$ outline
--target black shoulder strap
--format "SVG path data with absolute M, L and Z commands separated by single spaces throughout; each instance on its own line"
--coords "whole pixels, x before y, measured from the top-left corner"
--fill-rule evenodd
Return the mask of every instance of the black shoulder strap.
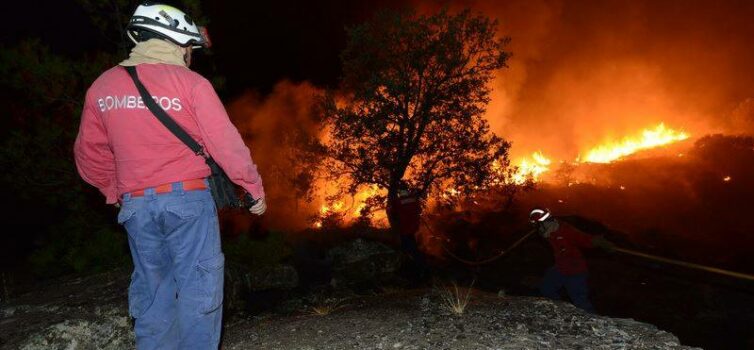
M 179 125 L 156 103 L 140 80 L 135 66 L 127 66 L 124 67 L 131 77 L 139 92 L 142 98 L 143 102 L 161 123 L 179 139 L 189 147 L 195 154 L 206 157 L 203 150 L 202 146 L 195 140 Z

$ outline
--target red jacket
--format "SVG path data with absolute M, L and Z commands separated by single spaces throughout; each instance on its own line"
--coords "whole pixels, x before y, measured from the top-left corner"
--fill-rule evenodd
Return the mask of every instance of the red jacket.
M 592 240 L 593 237 L 579 231 L 569 224 L 559 220 L 559 229 L 549 235 L 548 240 L 553 250 L 556 268 L 564 275 L 573 275 L 587 272 L 587 265 L 585 260 L 581 251 L 582 248 L 589 248 L 593 247 Z
M 84 180 L 98 188 L 105 195 L 107 203 L 115 203 L 121 194 L 173 182 L 208 177 L 210 171 L 203 158 L 194 154 L 188 147 L 167 130 L 146 107 L 133 82 L 123 67 L 118 66 L 107 71 L 96 80 L 87 93 L 78 136 L 75 145 L 75 159 L 78 170 Z M 198 74 L 182 66 L 163 64 L 141 64 L 137 67 L 140 78 L 158 104 L 169 113 L 171 117 L 202 145 L 224 170 L 233 182 L 241 186 L 255 198 L 264 197 L 262 180 L 246 146 L 237 130 L 230 121 L 223 105 L 209 82 Z
M 391 204 L 390 209 L 395 217 L 397 224 L 397 229 L 401 235 L 414 235 L 419 230 L 421 213 L 421 208 L 419 199 L 413 196 L 410 196 L 402 198 L 396 198 Z

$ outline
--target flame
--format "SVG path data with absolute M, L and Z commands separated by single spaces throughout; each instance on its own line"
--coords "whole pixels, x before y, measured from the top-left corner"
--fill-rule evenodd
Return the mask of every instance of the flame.
M 639 151 L 661 146 L 684 140 L 691 136 L 685 132 L 671 129 L 660 123 L 654 127 L 642 130 L 637 136 L 626 137 L 619 141 L 611 142 L 591 148 L 584 157 L 580 157 L 576 162 L 609 163 Z M 377 185 L 364 186 L 352 197 L 326 201 L 320 208 L 318 217 L 313 224 L 313 228 L 322 228 L 325 221 L 330 215 L 338 215 L 344 224 L 351 223 L 360 218 L 362 209 L 367 208 L 367 201 L 373 197 L 385 193 Z M 491 181 L 493 185 L 507 183 L 522 185 L 530 181 L 538 182 L 542 180 L 543 175 L 551 170 L 552 160 L 541 151 L 536 151 L 529 156 L 520 158 L 516 166 L 516 170 L 509 177 L 505 176 L 507 169 L 500 162 L 496 161 L 491 165 L 493 172 L 498 175 Z M 384 209 L 372 211 L 369 221 L 373 227 L 388 227 L 387 216 Z M 448 187 L 439 195 L 444 199 L 454 199 L 462 193 L 456 188 Z M 567 183 L 569 187 L 581 182 L 575 181 Z M 729 182 L 731 177 L 727 176 L 722 181 Z M 619 189 L 623 191 L 627 188 L 620 184 Z
M 639 136 L 627 137 L 620 141 L 616 142 L 610 142 L 590 149 L 582 159 L 586 162 L 599 163 L 609 163 L 616 160 L 639 151 L 669 144 L 687 139 L 690 136 L 686 132 L 674 130 L 666 127 L 663 122 L 653 128 L 643 130 Z
M 460 195 L 460 191 L 459 191 L 455 188 L 448 188 L 443 191 L 442 195 L 441 195 L 443 199 L 447 199 L 451 198 L 456 197 L 459 195 Z
M 529 157 L 522 158 L 517 165 L 517 171 L 512 176 L 512 182 L 515 184 L 524 184 L 529 178 L 536 182 L 539 180 L 542 174 L 550 170 L 549 166 L 553 162 L 540 151 L 535 152 Z
M 639 151 L 661 146 L 684 140 L 690 137 L 688 133 L 667 128 L 664 123 L 660 123 L 654 127 L 640 131 L 639 136 L 627 137 L 617 142 L 610 142 L 590 149 L 585 157 L 580 157 L 576 162 L 582 161 L 596 163 L 609 163 Z M 528 157 L 521 158 L 518 163 L 516 172 L 511 177 L 511 183 L 519 185 L 523 184 L 530 179 L 536 182 L 541 181 L 542 175 L 551 170 L 552 161 L 539 150 Z M 684 154 L 679 154 L 680 158 Z M 497 165 L 493 164 L 493 169 Z M 570 187 L 573 183 L 568 184 Z
M 336 199 L 327 201 L 320 206 L 319 214 L 313 224 L 313 227 L 318 229 L 323 227 L 326 219 L 332 215 L 336 215 L 340 217 L 345 224 L 351 223 L 361 217 L 363 209 L 367 207 L 367 201 L 371 198 L 384 192 L 375 185 L 361 187 L 358 192 L 352 196 L 346 196 Z M 370 224 L 375 227 L 387 227 L 387 215 L 384 209 L 380 209 L 372 212 L 370 218 Z

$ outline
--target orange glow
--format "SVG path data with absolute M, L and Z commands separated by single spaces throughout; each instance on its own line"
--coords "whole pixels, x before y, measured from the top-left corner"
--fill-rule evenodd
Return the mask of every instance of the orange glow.
M 461 193 L 455 188 L 449 188 L 445 189 L 441 196 L 442 196 L 443 199 L 447 199 L 455 197 L 456 197 Z
M 367 207 L 367 201 L 373 197 L 384 193 L 377 185 L 363 186 L 354 196 L 343 196 L 335 200 L 328 201 L 320 207 L 319 214 L 313 225 L 314 228 L 322 228 L 325 220 L 332 215 L 336 215 L 342 220 L 343 224 L 348 224 L 360 218 L 362 210 Z M 387 215 L 384 209 L 380 209 L 372 212 L 370 218 L 370 224 L 375 227 L 388 227 Z
M 549 167 L 552 161 L 541 152 L 535 152 L 529 157 L 522 158 L 517 165 L 518 169 L 512 176 L 512 182 L 515 184 L 524 184 L 529 178 L 536 182 L 539 180 L 542 174 L 550 170 Z
M 612 141 L 589 149 L 584 157 L 575 161 L 579 162 L 609 163 L 639 151 L 662 146 L 687 139 L 691 136 L 685 132 L 676 130 L 666 127 L 664 123 L 659 123 L 654 127 L 640 131 L 636 136 L 626 137 L 619 141 Z M 333 200 L 326 201 L 321 205 L 317 218 L 313 224 L 313 228 L 322 228 L 326 220 L 335 216 L 338 222 L 346 225 L 354 222 L 360 218 L 362 209 L 366 208 L 369 199 L 379 195 L 385 195 L 385 191 L 376 186 L 363 186 L 354 196 L 341 196 Z M 504 176 L 506 169 L 497 161 L 492 164 L 493 172 L 500 175 L 492 180 L 493 185 L 508 183 L 518 185 L 524 185 L 528 181 L 539 182 L 543 181 L 543 175 L 552 170 L 553 160 L 540 151 L 536 151 L 530 155 L 519 159 L 515 164 L 516 170 L 508 177 Z M 375 227 L 389 227 L 385 209 L 373 210 L 369 218 L 370 224 Z M 462 194 L 458 188 L 447 187 L 439 195 L 446 200 L 455 199 Z M 337 193 L 338 186 L 334 183 L 327 183 L 328 193 Z M 568 187 L 579 183 L 578 181 L 568 182 Z M 619 184 L 618 188 L 622 191 L 626 190 L 625 186 Z M 729 176 L 722 180 L 726 182 L 731 181 Z
M 668 128 L 664 123 L 659 123 L 655 127 L 642 130 L 636 136 L 626 137 L 619 141 L 612 141 L 589 149 L 584 157 L 580 157 L 576 162 L 609 163 L 639 151 L 667 145 L 690 138 L 688 133 Z M 513 184 L 521 185 L 530 179 L 535 182 L 541 182 L 544 174 L 551 170 L 552 160 L 546 156 L 539 150 L 530 156 L 521 158 L 517 164 L 518 170 L 510 177 Z M 492 168 L 500 166 L 494 163 Z M 571 186 L 579 182 L 567 184 Z M 626 190 L 621 185 L 620 190 Z M 678 157 L 684 156 L 681 152 Z
M 627 137 L 619 141 L 613 141 L 600 145 L 589 150 L 584 157 L 580 158 L 585 162 L 600 163 L 609 163 L 642 150 L 653 148 L 666 145 L 687 139 L 690 136 L 686 132 L 674 130 L 666 127 L 663 122 L 653 128 L 643 130 L 639 135 L 631 137 Z
M 484 115 L 492 132 L 512 143 L 511 166 L 540 165 L 530 158 L 532 152 L 540 150 L 554 162 L 534 175 L 538 182 L 557 181 L 572 187 L 597 182 L 600 173 L 572 161 L 605 163 L 613 162 L 647 147 L 661 146 L 667 139 L 647 145 L 640 130 L 646 128 L 652 132 L 661 120 L 666 128 L 683 132 L 670 133 L 669 143 L 685 138 L 686 131 L 694 138 L 713 133 L 754 134 L 754 98 L 745 92 L 754 90 L 754 80 L 747 69 L 754 55 L 754 22 L 745 17 L 754 7 L 754 1 L 714 2 L 714 6 L 703 6 L 698 2 L 684 3 L 683 14 L 679 15 L 677 6 L 661 1 L 618 1 L 607 2 L 511 0 L 504 1 L 412 1 L 409 6 L 428 16 L 444 8 L 453 13 L 467 8 L 499 21 L 499 35 L 513 38 L 506 50 L 513 52 L 507 68 L 495 73 L 495 79 L 488 84 L 490 92 Z M 254 159 L 265 173 L 293 174 L 281 147 L 281 135 L 293 135 L 300 130 L 326 144 L 330 134 L 312 108 L 326 89 L 308 82 L 280 81 L 270 93 L 250 91 L 229 106 L 229 112 L 242 135 L 254 135 L 250 142 Z M 323 180 L 316 183 L 312 203 L 304 202 L 291 195 L 290 181 L 269 181 L 265 189 L 278 207 L 297 209 L 272 211 L 277 226 L 311 227 L 327 197 L 341 187 L 337 181 Z M 512 184 L 512 171 L 506 167 L 491 181 L 491 185 Z M 693 150 L 658 152 L 682 161 L 693 156 Z M 352 92 L 335 90 L 336 102 L 340 108 Z M 349 195 L 346 201 L 350 218 L 362 204 L 352 204 Z M 710 179 L 733 185 L 723 172 Z M 622 143 L 626 135 L 640 144 L 627 147 Z M 560 162 L 580 168 L 572 172 L 559 168 Z M 516 173 L 516 183 L 524 182 L 526 169 Z M 620 183 L 598 181 L 617 190 Z M 625 193 L 638 190 L 627 182 Z M 520 165 L 519 158 L 525 156 L 529 160 Z M 446 193 L 441 186 L 438 197 Z
M 731 179 L 731 176 L 725 176 L 723 179 L 724 182 L 728 182 L 731 181 L 732 177 Z

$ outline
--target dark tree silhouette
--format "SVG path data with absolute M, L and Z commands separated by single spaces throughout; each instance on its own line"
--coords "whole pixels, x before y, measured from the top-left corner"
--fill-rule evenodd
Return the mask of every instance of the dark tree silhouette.
M 49 276 L 73 272 L 91 272 L 128 264 L 129 258 L 125 238 L 113 220 L 113 208 L 106 207 L 102 197 L 95 188 L 84 183 L 77 173 L 73 158 L 73 144 L 78 131 L 81 111 L 87 89 L 97 76 L 126 57 L 129 45 L 123 31 L 138 2 L 129 0 L 76 0 L 98 32 L 108 39 L 106 44 L 91 52 L 83 52 L 73 57 L 56 52 L 46 43 L 38 39 L 21 37 L 18 41 L 0 47 L 0 99 L 7 117 L 0 122 L 0 165 L 4 171 L 0 174 L 0 184 L 7 194 L 15 212 L 6 221 L 6 232 L 0 240 L 0 262 L 13 266 L 20 264 L 19 260 L 28 259 L 32 271 L 40 275 Z M 198 0 L 175 1 L 190 9 L 198 8 Z
M 492 163 L 497 161 L 507 168 L 509 143 L 491 133 L 483 114 L 489 99 L 489 83 L 496 71 L 504 67 L 510 55 L 504 49 L 510 39 L 497 37 L 497 23 L 489 18 L 466 11 L 452 14 L 444 10 L 426 17 L 404 12 L 381 12 L 371 21 L 349 29 L 349 41 L 342 55 L 343 67 L 342 89 L 346 92 L 342 99 L 327 93 L 322 99 L 321 109 L 330 135 L 325 149 L 332 162 L 328 168 L 348 192 L 355 192 L 362 185 L 372 184 L 387 190 L 388 199 L 395 199 L 399 183 L 403 180 L 419 196 L 426 196 L 443 188 L 451 188 L 462 193 L 468 193 L 485 185 L 493 175 Z

